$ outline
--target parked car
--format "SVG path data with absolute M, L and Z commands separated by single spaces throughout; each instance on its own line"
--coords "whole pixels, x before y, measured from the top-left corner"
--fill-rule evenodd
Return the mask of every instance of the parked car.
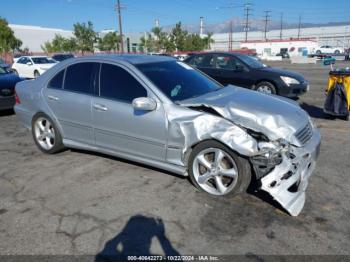
M 329 45 L 325 45 L 323 46 L 322 46 L 316 49 L 316 50 L 315 54 L 319 55 L 324 54 L 339 54 L 344 53 L 344 49 L 340 47 L 333 47 Z
M 201 72 L 173 58 L 161 56 L 145 56 L 126 55 L 122 56 L 105 56 L 83 57 L 62 62 L 36 80 L 17 83 L 16 90 L 18 96 L 15 111 L 22 124 L 31 130 L 36 144 L 41 151 L 51 154 L 59 152 L 66 147 L 77 148 L 105 153 L 156 167 L 189 177 L 198 188 L 210 194 L 220 196 L 232 196 L 246 190 L 252 178 L 258 180 L 262 189 L 267 191 L 293 215 L 297 215 L 303 207 L 308 180 L 315 166 L 320 143 L 320 134 L 308 115 L 297 103 L 291 100 L 259 93 L 239 87 L 224 87 Z
M 255 90 L 261 92 L 271 94 L 275 94 L 287 97 L 296 97 L 303 94 L 309 90 L 309 82 L 301 75 L 297 73 L 280 69 L 270 67 L 265 65 L 255 58 L 247 55 L 235 53 L 204 53 L 200 54 L 194 55 L 185 60 L 185 62 L 192 66 L 197 68 L 225 86 L 230 84 Z
M 22 56 L 16 61 L 18 62 L 13 63 L 12 67 L 13 71 L 19 75 L 19 76 L 27 78 L 35 78 L 41 75 L 42 74 L 57 63 L 53 60 L 50 60 L 48 57 L 44 56 Z
M 23 80 L 24 79 L 19 78 L 16 74 L 14 74 L 6 64 L 0 64 L 0 110 L 3 110 L 12 109 L 15 104 L 15 98 L 14 93 L 15 85 L 19 82 Z
M 68 53 L 63 53 L 65 54 L 56 54 L 51 57 L 53 59 L 58 62 L 61 62 L 67 59 L 68 59 L 76 57 L 72 54 Z

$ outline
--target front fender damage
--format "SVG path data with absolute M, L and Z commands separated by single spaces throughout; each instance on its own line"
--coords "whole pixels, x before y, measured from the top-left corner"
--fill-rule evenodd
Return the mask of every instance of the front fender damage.
M 178 148 L 174 152 L 168 151 L 167 160 L 173 164 L 186 166 L 188 156 L 192 146 L 204 140 L 214 139 L 223 143 L 236 152 L 246 157 L 251 160 L 259 156 L 263 156 L 266 152 L 259 148 L 259 141 L 247 132 L 248 128 L 225 118 L 218 112 L 217 108 L 207 106 L 199 105 L 186 106 L 196 110 L 189 110 L 185 107 L 178 107 L 174 110 L 168 109 L 168 127 L 169 133 L 168 148 Z M 279 158 L 268 162 L 271 164 L 264 174 L 260 176 L 254 167 L 257 178 L 261 185 L 260 189 L 267 192 L 288 211 L 291 215 L 295 216 L 299 214 L 304 206 L 305 198 L 305 191 L 308 179 L 312 172 L 315 166 L 315 158 L 311 152 L 302 150 L 292 145 L 286 150 L 277 153 Z M 253 167 L 255 161 L 251 161 Z M 198 107 L 198 112 L 194 107 Z M 258 132 L 261 130 L 253 130 Z

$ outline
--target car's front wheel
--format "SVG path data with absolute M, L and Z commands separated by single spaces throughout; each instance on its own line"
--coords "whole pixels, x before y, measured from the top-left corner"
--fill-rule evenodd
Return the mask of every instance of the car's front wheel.
M 212 140 L 205 141 L 195 146 L 189 158 L 188 165 L 189 175 L 192 182 L 196 187 L 212 195 L 220 196 L 224 196 L 228 195 L 233 196 L 239 193 L 245 192 L 251 182 L 251 174 L 249 162 L 219 142 Z
M 277 93 L 276 90 L 275 86 L 272 83 L 264 81 L 259 83 L 258 83 L 255 88 L 256 91 L 267 94 L 275 94 Z
M 42 113 L 38 113 L 34 118 L 32 122 L 32 132 L 33 138 L 36 144 L 41 151 L 45 153 L 52 154 L 56 153 L 64 149 L 61 135 L 51 118 L 46 115 Z
M 335 50 L 334 54 L 335 53 L 336 54 L 340 54 L 340 50 Z

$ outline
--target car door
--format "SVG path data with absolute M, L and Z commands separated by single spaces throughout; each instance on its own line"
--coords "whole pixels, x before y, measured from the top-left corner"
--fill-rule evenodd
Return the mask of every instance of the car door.
M 26 77 L 31 78 L 35 77 L 34 76 L 34 68 L 35 66 L 33 60 L 30 58 L 26 58 L 26 60 L 24 64 L 23 65 L 23 73 L 24 73 Z
M 18 63 L 15 63 L 14 69 L 17 71 L 19 76 L 23 77 L 27 77 L 27 75 L 26 75 L 24 70 L 25 70 L 24 66 L 26 63 L 27 59 L 26 57 L 22 57 L 16 62 Z
M 99 67 L 99 63 L 86 62 L 71 65 L 57 73 L 48 83 L 47 88 L 44 89 L 44 96 L 47 103 L 60 125 L 62 129 L 64 139 L 68 139 L 73 141 L 91 145 L 94 145 L 94 140 L 91 117 L 91 106 L 93 87 L 96 82 L 96 71 Z
M 253 83 L 252 75 L 249 73 L 249 69 L 239 60 L 235 56 L 228 54 L 217 54 L 215 61 L 215 68 L 213 71 L 213 78 L 225 86 L 230 84 L 239 86 L 244 87 L 252 87 Z
M 132 105 L 133 99 L 140 97 L 150 97 L 157 101 L 157 97 L 141 83 L 139 79 L 132 73 L 132 71 L 121 65 L 102 63 L 100 71 L 100 83 L 98 91 L 92 102 L 92 116 L 96 145 L 103 148 L 119 152 L 132 154 L 138 156 L 164 161 L 165 159 L 167 134 L 165 113 L 162 104 L 158 101 L 157 109 L 153 111 L 139 111 L 134 109 Z

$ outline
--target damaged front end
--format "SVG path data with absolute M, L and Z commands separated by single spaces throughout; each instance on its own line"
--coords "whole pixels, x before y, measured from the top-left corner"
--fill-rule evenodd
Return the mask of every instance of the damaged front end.
M 186 114 L 178 115 L 170 115 L 169 119 L 172 141 L 188 146 L 204 139 L 217 139 L 250 160 L 258 182 L 259 188 L 267 192 L 293 216 L 297 216 L 303 208 L 305 200 L 305 192 L 309 178 L 314 170 L 320 146 L 321 137 L 319 131 L 313 124 L 306 112 L 293 102 L 275 97 L 263 95 L 249 90 L 231 86 L 223 88 L 220 92 L 182 102 L 181 106 L 203 113 L 194 117 Z
M 259 149 L 263 153 L 250 158 L 254 170 L 261 189 L 267 192 L 289 212 L 293 216 L 297 216 L 301 211 L 305 202 L 305 191 L 307 187 L 309 178 L 316 166 L 316 160 L 318 156 L 320 147 L 320 134 L 317 129 L 313 129 L 312 134 L 307 142 L 300 147 L 286 143 L 286 141 L 280 141 L 276 143 L 272 143 L 262 142 L 258 143 Z

